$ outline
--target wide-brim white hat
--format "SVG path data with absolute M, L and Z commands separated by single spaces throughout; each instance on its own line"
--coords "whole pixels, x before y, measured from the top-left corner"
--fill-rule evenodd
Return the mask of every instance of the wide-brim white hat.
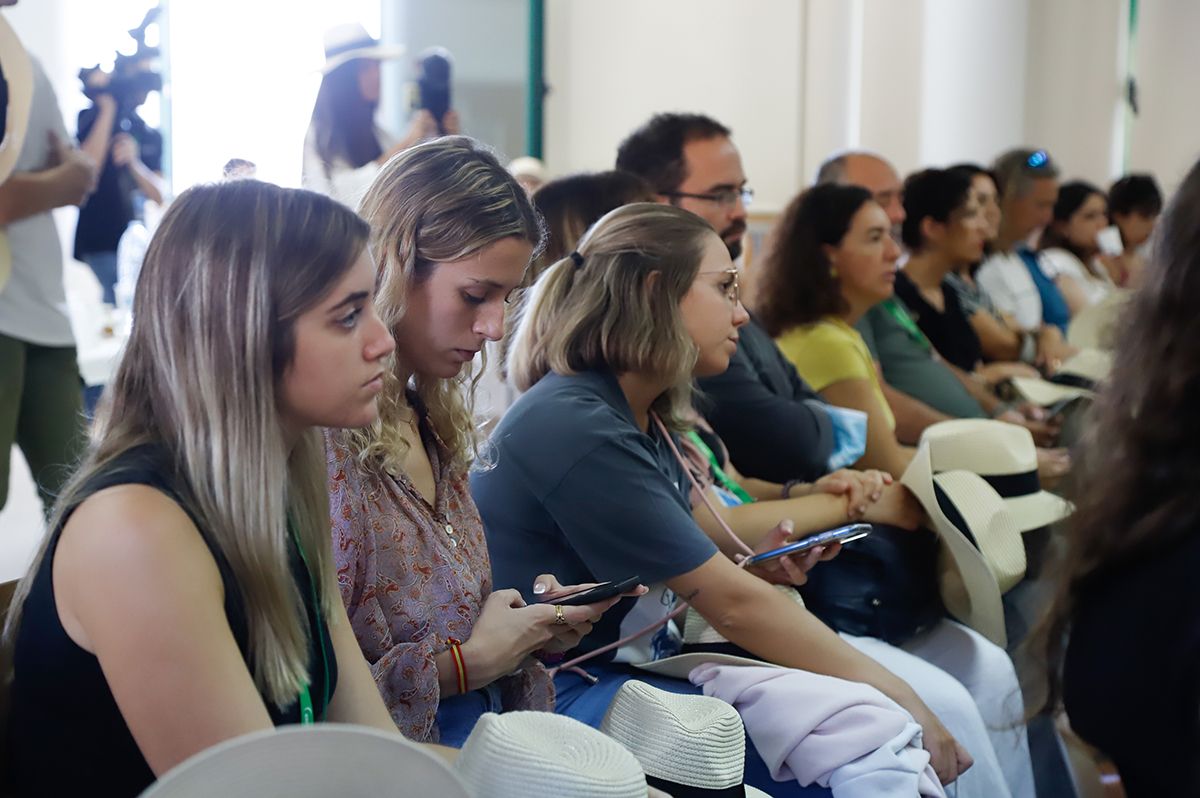
M 922 442 L 901 480 L 922 505 L 940 539 L 939 586 L 943 601 L 950 615 L 1002 647 L 1006 647 L 1007 639 L 1001 594 L 1023 578 L 1026 566 L 1024 543 L 1020 531 L 998 495 L 981 477 L 966 471 L 950 471 L 934 475 L 930 462 L 929 445 Z M 957 524 L 949 518 L 947 508 L 957 516 Z M 948 503 L 944 510 L 939 497 Z
M 33 89 L 33 72 L 30 57 L 11 26 L 2 14 L 0 14 L 0 66 L 6 86 L 7 98 L 4 111 L 4 128 L 0 130 L 0 182 L 6 180 L 11 173 L 23 146 L 31 109 Z
M 543 712 L 514 711 L 501 714 L 486 713 L 479 719 L 459 754 L 454 770 L 472 798 L 526 798 L 530 796 L 555 796 L 559 798 L 646 798 L 647 782 L 641 766 L 633 754 L 605 734 L 569 717 Z
M 955 470 L 965 470 L 979 475 L 995 490 L 1021 531 L 1029 531 L 1052 524 L 1069 516 L 1073 510 L 1072 505 L 1060 497 L 1041 488 L 1038 472 L 1037 448 L 1029 430 L 1021 426 L 994 420 L 976 419 L 954 419 L 930 425 L 923 433 L 921 441 L 929 445 L 931 467 L 934 473 Z
M 263 796 L 287 796 L 291 798 L 327 798 L 331 796 L 372 796 L 395 795 L 447 798 L 469 798 L 466 790 L 448 766 L 435 755 L 399 735 L 360 726 L 337 724 L 292 725 L 253 733 L 222 742 L 178 764 L 142 794 L 142 798 L 259 798 Z
M 1073 347 L 1111 352 L 1115 347 L 1115 339 L 1116 325 L 1131 294 L 1128 289 L 1114 289 L 1100 302 L 1082 309 L 1074 315 L 1068 327 L 1067 340 Z
M 324 33 L 324 48 L 326 60 L 320 70 L 322 74 L 327 74 L 342 65 L 354 59 L 386 60 L 402 57 L 407 49 L 401 45 L 383 44 L 369 35 L 364 27 L 357 23 L 348 23 L 331 28 Z
M 1051 405 L 1063 400 L 1081 398 L 1094 398 L 1094 393 L 1089 389 L 1055 383 L 1044 379 L 1015 376 L 1010 380 L 1013 386 L 1023 399 L 1043 407 Z
M 629 680 L 618 690 L 601 724 L 601 730 L 629 750 L 639 761 L 649 784 L 678 798 L 708 794 L 731 794 L 740 787 L 751 798 L 768 795 L 743 783 L 746 751 L 744 725 L 734 706 L 714 697 L 671 693 L 637 680 Z
M 1107 379 L 1111 371 L 1113 363 L 1113 354 L 1102 350 L 1086 348 L 1081 350 L 1064 362 L 1058 370 L 1057 375 L 1081 377 L 1094 383 L 1100 383 Z
M 0 130 L 0 183 L 11 175 L 23 147 L 31 109 L 33 86 L 32 64 L 28 54 L 16 34 L 4 16 L 0 14 L 0 70 L 6 88 L 3 113 L 3 126 Z M 11 273 L 11 253 L 5 233 L 0 229 L 0 291 L 5 287 Z

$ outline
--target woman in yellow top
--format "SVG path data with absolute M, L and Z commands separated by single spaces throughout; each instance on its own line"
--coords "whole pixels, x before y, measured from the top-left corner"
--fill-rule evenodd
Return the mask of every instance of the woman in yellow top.
M 780 224 L 776 244 L 761 271 L 757 315 L 801 376 L 831 404 L 861 410 L 868 416 L 866 453 L 855 467 L 878 469 L 899 476 L 912 458 L 912 450 L 899 444 L 895 436 L 895 419 L 882 391 L 879 375 L 866 344 L 853 326 L 873 306 L 893 296 L 899 247 L 890 235 L 887 215 L 866 190 L 856 186 L 820 185 L 803 192 L 789 205 Z

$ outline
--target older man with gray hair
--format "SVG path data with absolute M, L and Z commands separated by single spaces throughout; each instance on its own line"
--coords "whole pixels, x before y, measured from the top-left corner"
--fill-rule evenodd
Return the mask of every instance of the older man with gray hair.
M 1002 154 L 994 163 L 992 169 L 996 180 L 1002 216 L 995 252 L 981 266 L 976 276 L 980 288 L 1000 311 L 1011 315 L 1023 331 L 1037 332 L 1045 325 L 1053 325 L 1063 331 L 1070 317 L 1069 309 L 1053 280 L 1043 272 L 1038 258 L 1029 245 L 1029 239 L 1051 222 L 1058 191 L 1058 167 L 1045 150 L 1015 149 Z

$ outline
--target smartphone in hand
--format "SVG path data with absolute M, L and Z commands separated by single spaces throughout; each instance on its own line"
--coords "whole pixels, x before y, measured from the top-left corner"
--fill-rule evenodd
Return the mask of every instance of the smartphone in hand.
M 617 582 L 607 582 L 562 596 L 543 599 L 541 603 L 553 604 L 567 606 L 580 606 L 606 600 L 632 590 L 640 584 L 640 577 L 636 575 Z
M 863 538 L 872 532 L 871 524 L 858 523 L 849 525 L 818 533 L 787 544 L 774 550 L 751 556 L 747 561 L 747 565 L 755 565 L 775 559 L 782 556 L 804 552 L 818 546 L 831 545 L 837 543 L 846 543 Z

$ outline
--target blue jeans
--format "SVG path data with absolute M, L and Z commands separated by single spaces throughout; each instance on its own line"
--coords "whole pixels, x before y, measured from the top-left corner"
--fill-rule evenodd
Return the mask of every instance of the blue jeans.
M 85 253 L 79 258 L 92 269 L 103 290 L 103 302 L 115 306 L 116 302 L 115 295 L 115 286 L 118 278 L 117 252 L 103 252 Z
M 480 717 L 487 712 L 503 712 L 500 687 L 493 683 L 469 693 L 442 698 L 439 703 L 436 719 L 440 734 L 440 744 L 456 748 L 461 748 Z
M 703 690 L 687 681 L 659 676 L 623 665 L 588 663 L 586 670 L 601 681 L 592 686 L 576 674 L 562 673 L 555 677 L 556 699 L 556 712 L 572 717 L 593 727 L 599 727 L 606 712 L 620 686 L 630 679 L 637 679 L 671 693 L 701 695 Z M 832 795 L 830 790 L 816 786 L 802 787 L 795 781 L 779 782 L 773 780 L 766 765 L 747 737 L 744 781 L 776 798 L 812 798 Z

